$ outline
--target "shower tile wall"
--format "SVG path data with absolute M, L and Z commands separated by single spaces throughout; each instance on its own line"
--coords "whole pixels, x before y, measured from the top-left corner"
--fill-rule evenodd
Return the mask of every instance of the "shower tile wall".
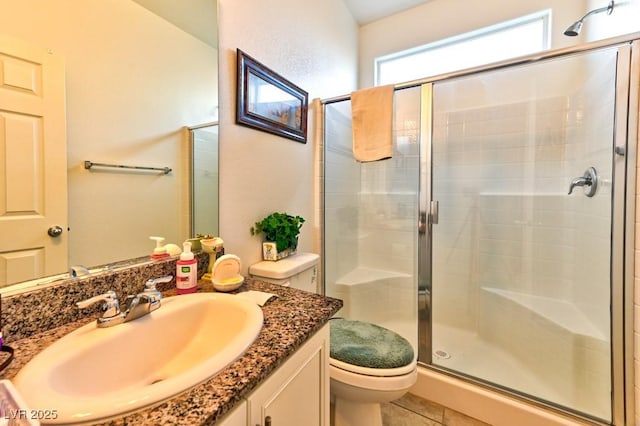
M 481 259 L 471 259 L 469 235 L 480 231 L 479 222 L 484 219 L 486 232 L 498 233 L 485 239 L 495 243 L 509 230 L 535 226 L 534 239 L 553 242 L 543 236 L 556 237 L 557 232 L 575 244 L 567 245 L 559 237 L 555 251 L 540 253 L 551 248 L 536 241 L 533 249 L 537 264 L 535 269 L 548 276 L 547 280 L 533 279 L 536 286 L 542 286 L 542 296 L 578 297 L 578 304 L 591 305 L 609 294 L 597 294 L 590 300 L 579 300 L 592 292 L 581 284 L 571 286 L 545 285 L 545 281 L 558 279 L 572 261 L 570 254 L 581 243 L 571 227 L 587 229 L 581 222 L 599 223 L 591 229 L 608 230 L 606 208 L 593 208 L 601 205 L 581 195 L 581 188 L 577 188 L 573 196 L 565 197 L 570 181 L 583 173 L 588 165 L 597 165 L 603 181 L 596 197 L 608 198 L 610 194 L 611 171 L 610 158 L 611 146 L 601 141 L 610 141 L 612 132 L 611 114 L 602 113 L 613 104 L 613 93 L 607 92 L 616 66 L 607 60 L 580 66 L 565 60 L 546 65 L 554 68 L 522 70 L 521 74 L 500 74 L 435 86 L 434 143 L 434 180 L 440 193 L 434 195 L 434 199 L 443 199 L 455 206 L 462 206 L 458 217 L 447 217 L 446 211 L 440 213 L 447 227 L 438 225 L 433 230 L 449 237 L 437 240 L 441 244 L 449 244 L 446 261 L 457 259 L 473 279 L 478 274 L 466 266 Z M 508 283 L 519 291 L 530 289 L 533 281 L 521 271 L 518 282 Z M 482 203 L 489 209 L 492 197 L 504 196 L 505 204 L 495 201 L 493 210 L 480 212 L 479 196 L 488 199 Z M 516 259 L 503 256 L 497 264 L 509 268 L 522 267 Z M 561 262 L 544 263 L 544 256 L 551 257 L 555 254 L 566 256 Z M 580 133 L 578 128 L 585 121 L 593 122 L 590 131 Z M 569 77 L 564 77 L 566 69 L 589 69 L 590 73 L 576 71 Z M 553 198 L 562 200 L 554 211 L 547 208 Z M 515 198 L 535 195 L 531 201 L 516 203 Z M 499 255 L 482 249 L 486 256 Z M 551 93 L 572 93 L 561 96 Z
M 361 238 L 359 242 L 359 266 L 368 268 L 399 272 L 412 275 L 416 273 L 417 214 L 419 157 L 420 91 L 416 88 L 397 91 L 395 95 L 394 124 L 394 151 L 391 159 L 361 164 L 360 219 Z
M 460 310 L 450 311 L 442 308 L 439 318 L 451 325 L 475 329 L 477 316 L 475 300 L 482 288 L 489 287 L 564 299 L 570 296 L 566 270 L 572 268 L 575 240 L 573 212 L 564 205 L 565 192 L 571 171 L 565 158 L 573 147 L 564 141 L 566 129 L 562 112 L 547 115 L 549 119 L 536 115 L 537 111 L 561 110 L 567 100 L 560 98 L 543 100 L 533 104 L 526 102 L 448 112 L 437 111 L 434 120 L 434 197 L 441 203 L 441 222 L 434 227 L 434 234 L 441 249 L 434 252 L 434 272 L 442 274 L 433 281 L 447 284 L 440 288 L 441 306 L 454 306 L 462 301 L 467 307 L 465 316 L 459 316 Z M 532 134 L 541 132 L 535 128 L 544 128 L 546 136 L 532 144 Z
M 328 286 L 357 267 L 358 257 L 357 248 L 359 216 L 358 209 L 359 195 L 361 184 L 360 168 L 353 158 L 352 149 L 351 109 L 349 101 L 326 105 L 325 110 L 326 117 L 325 122 L 325 199 L 324 203 L 325 227 L 325 277 L 328 291 L 334 290 Z

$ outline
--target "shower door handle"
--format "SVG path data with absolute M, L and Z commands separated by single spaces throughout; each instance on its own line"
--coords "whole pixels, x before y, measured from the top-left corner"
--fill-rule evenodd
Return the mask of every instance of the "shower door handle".
M 418 232 L 421 236 L 422 235 L 426 234 L 427 228 L 427 215 L 426 211 L 421 210 L 419 213 L 418 226 Z
M 598 181 L 597 172 L 594 167 L 590 167 L 584 172 L 583 176 L 573 179 L 570 185 L 569 189 L 568 194 L 571 194 L 573 190 L 576 186 L 584 187 L 584 192 L 587 197 L 593 197 L 596 193 Z
M 431 224 L 438 224 L 439 220 L 439 202 L 433 199 L 430 203 L 430 210 L 429 217 L 430 215 Z

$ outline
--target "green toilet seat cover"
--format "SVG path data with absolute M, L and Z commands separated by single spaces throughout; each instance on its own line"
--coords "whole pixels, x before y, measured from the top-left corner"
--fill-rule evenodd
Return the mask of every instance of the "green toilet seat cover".
M 383 369 L 403 367 L 410 364 L 414 358 L 414 352 L 410 343 L 397 333 L 377 325 L 361 321 L 335 318 L 330 321 L 330 357 L 349 364 L 362 367 Z

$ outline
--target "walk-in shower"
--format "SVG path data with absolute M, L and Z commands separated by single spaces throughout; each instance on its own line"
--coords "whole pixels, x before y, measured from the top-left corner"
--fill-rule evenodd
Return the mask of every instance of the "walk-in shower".
M 633 224 L 638 76 L 638 45 L 632 40 L 615 40 L 433 78 L 398 86 L 395 93 L 394 152 L 392 159 L 370 163 L 356 163 L 351 153 L 351 114 L 349 96 L 324 100 L 324 273 L 326 294 L 344 299 L 343 316 L 374 322 L 398 332 L 417 347 L 421 367 L 556 411 L 604 423 L 624 424 L 628 409 L 633 412 L 631 319 Z

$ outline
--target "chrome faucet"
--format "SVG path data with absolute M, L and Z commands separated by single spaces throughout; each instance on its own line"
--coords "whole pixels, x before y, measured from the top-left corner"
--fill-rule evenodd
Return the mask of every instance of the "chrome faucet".
M 86 308 L 96 303 L 103 302 L 102 311 L 102 316 L 96 320 L 97 326 L 101 328 L 116 325 L 124 322 L 125 316 L 120 309 L 116 293 L 113 291 L 108 291 L 108 292 L 76 303 L 76 306 L 80 309 Z
M 161 278 L 148 280 L 142 293 L 127 296 L 125 303 L 126 310 L 121 311 L 116 293 L 112 291 L 76 303 L 76 306 L 81 309 L 88 307 L 99 302 L 103 302 L 102 315 L 96 320 L 97 326 L 101 328 L 108 327 L 135 320 L 152 312 L 160 307 L 162 295 L 155 287 L 157 283 L 169 282 L 174 277 L 169 276 Z
M 153 279 L 149 279 L 145 284 L 145 288 L 143 294 L 149 296 L 151 299 L 159 301 L 162 297 L 161 293 L 156 287 L 157 284 L 170 282 L 173 278 L 173 276 L 167 276 L 159 278 Z
M 144 293 L 139 293 L 141 294 L 127 296 L 125 304 L 126 303 L 127 308 L 124 314 L 124 322 L 132 321 L 146 315 L 159 308 L 161 303 L 159 299 L 156 299 Z

